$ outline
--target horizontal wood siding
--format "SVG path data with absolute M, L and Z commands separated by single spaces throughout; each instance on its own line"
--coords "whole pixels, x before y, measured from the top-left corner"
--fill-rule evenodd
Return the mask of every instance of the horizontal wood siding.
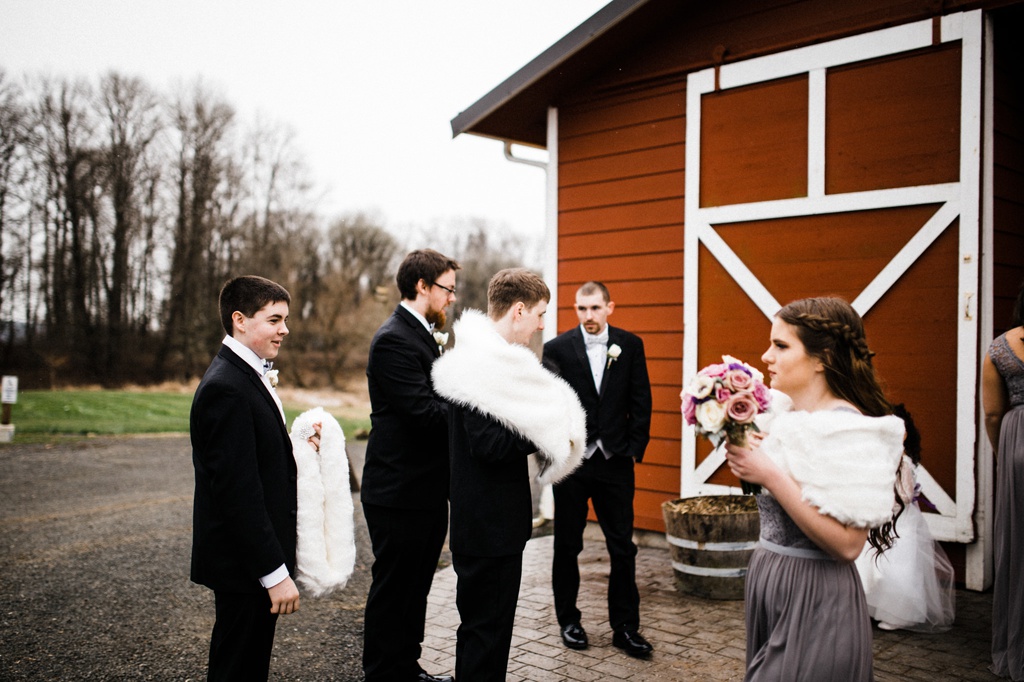
M 826 192 L 830 194 L 953 182 L 959 180 L 960 158 L 960 62 L 963 55 L 958 42 L 910 56 L 902 55 L 831 69 L 827 73 L 826 106 L 829 116 L 826 132 Z
M 1009 327 L 1012 308 L 1019 288 L 1024 284 L 1024 92 L 1020 87 L 1020 66 L 1024 61 L 1024 50 L 1020 38 L 1024 33 L 1024 6 L 1018 5 L 994 13 L 995 56 L 994 111 L 994 185 L 993 286 L 994 290 L 993 313 L 994 334 L 998 335 Z
M 652 439 L 643 462 L 636 467 L 635 526 L 640 529 L 663 531 L 660 503 L 678 497 L 681 420 L 678 395 L 681 380 L 683 239 L 685 134 L 685 85 L 678 82 L 589 101 L 585 106 L 559 109 L 559 254 L 557 332 L 562 332 L 579 323 L 573 309 L 576 288 L 585 281 L 598 278 L 608 286 L 617 307 L 608 322 L 638 334 L 644 340 L 653 392 Z
M 702 207 L 802 197 L 807 196 L 808 154 L 807 126 L 808 114 L 808 83 L 806 75 L 708 94 L 702 97 L 700 203 Z
M 718 226 L 716 231 L 782 305 L 810 293 L 838 295 L 852 301 L 936 211 L 938 206 L 915 206 L 863 212 L 789 218 Z
M 715 65 L 720 50 L 725 50 L 720 61 L 726 64 L 784 50 L 827 41 L 868 31 L 933 17 L 939 12 L 947 14 L 992 3 L 980 3 L 975 0 L 946 0 L 941 6 L 919 0 L 860 0 L 856 2 L 838 2 L 832 0 L 737 0 L 729 3 L 680 3 L 676 15 L 639 40 L 633 53 L 615 61 L 614 67 L 599 75 L 587 89 L 563 95 L 570 102 L 592 99 L 606 92 L 640 88 L 658 78 L 671 78 Z

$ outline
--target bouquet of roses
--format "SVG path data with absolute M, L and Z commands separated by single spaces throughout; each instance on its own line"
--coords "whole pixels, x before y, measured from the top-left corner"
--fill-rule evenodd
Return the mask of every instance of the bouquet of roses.
M 695 425 L 698 434 L 705 437 L 717 448 L 725 438 L 735 445 L 746 445 L 748 431 L 760 431 L 754 421 L 756 416 L 768 410 L 771 402 L 771 395 L 763 380 L 763 373 L 731 356 L 725 355 L 722 363 L 713 364 L 703 368 L 682 392 L 682 413 L 687 424 Z M 760 492 L 760 486 L 741 481 L 743 492 L 748 494 Z

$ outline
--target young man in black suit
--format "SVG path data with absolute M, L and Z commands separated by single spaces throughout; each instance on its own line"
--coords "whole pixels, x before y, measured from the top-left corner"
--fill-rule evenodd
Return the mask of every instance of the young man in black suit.
M 568 478 L 554 486 L 555 517 L 552 580 L 556 612 L 564 645 L 577 650 L 589 646 L 577 602 L 580 580 L 578 556 L 582 549 L 588 511 L 588 498 L 592 502 L 605 538 L 611 561 L 608 591 L 609 621 L 613 631 L 613 644 L 635 658 L 650 655 L 652 647 L 639 633 L 639 595 L 635 579 L 636 547 L 633 541 L 634 462 L 641 462 L 649 439 L 652 399 L 643 343 L 639 336 L 606 324 L 615 307 L 607 289 L 601 282 L 586 282 L 576 293 L 575 308 L 580 324 L 544 344 L 543 363 L 574 387 L 587 413 L 587 449 L 583 465 Z
M 472 682 L 504 682 L 506 673 L 522 570 L 522 553 L 532 533 L 532 499 L 527 456 L 537 451 L 547 481 L 559 480 L 581 461 L 585 445 L 585 416 L 572 387 L 543 368 L 534 352 L 526 347 L 535 332 L 542 329 L 550 291 L 541 278 L 527 270 L 515 268 L 501 271 L 491 279 L 488 290 L 488 315 L 467 309 L 455 325 L 456 347 L 433 365 L 434 389 L 450 402 L 449 435 L 451 454 L 451 551 L 458 579 L 456 600 L 461 620 L 456 643 L 456 679 Z
M 195 483 L 191 580 L 214 590 L 216 617 L 211 639 L 208 680 L 267 680 L 277 616 L 299 610 L 299 593 L 293 581 L 296 547 L 296 469 L 282 408 L 267 373 L 288 331 L 289 293 L 275 282 L 256 276 L 242 276 L 229 281 L 221 290 L 219 304 L 221 321 L 227 336 L 196 390 L 190 416 Z
M 402 301 L 372 339 L 367 370 L 372 426 L 367 445 L 361 487 L 361 501 L 373 549 L 372 581 L 365 609 L 363 667 L 366 682 L 451 681 L 451 677 L 430 675 L 418 664 L 424 633 L 427 599 L 447 531 L 448 519 L 449 461 L 446 410 L 432 388 L 430 373 L 434 360 L 440 356 L 447 335 L 440 331 L 446 322 L 445 309 L 455 301 L 457 262 L 431 249 L 410 252 L 400 266 L 396 278 Z

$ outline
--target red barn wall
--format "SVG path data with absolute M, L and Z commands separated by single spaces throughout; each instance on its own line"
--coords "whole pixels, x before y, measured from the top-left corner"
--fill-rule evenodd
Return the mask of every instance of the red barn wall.
M 717 47 L 724 47 L 727 60 L 755 56 L 930 16 L 920 3 L 871 0 L 851 5 L 809 0 L 795 3 L 738 2 L 725 6 L 686 6 L 685 20 L 666 26 L 585 88 L 564 95 L 559 105 L 558 176 L 558 333 L 578 323 L 572 309 L 575 288 L 591 278 L 606 282 L 618 307 L 609 322 L 641 335 L 646 345 L 654 399 L 651 442 L 644 462 L 637 467 L 636 528 L 663 531 L 660 504 L 679 495 L 681 420 L 678 395 L 682 384 L 686 73 L 712 64 Z M 829 94 L 849 99 L 849 118 L 830 120 L 829 152 L 862 154 L 861 164 L 842 164 L 844 172 L 828 175 L 829 192 L 920 184 L 957 178 L 959 150 L 954 145 L 935 145 L 937 137 L 955 142 L 958 120 L 931 119 L 924 130 L 879 129 L 865 119 L 875 108 L 866 95 L 881 73 L 903 81 L 910 106 L 927 111 L 948 111 L 933 100 L 960 96 L 933 83 L 908 81 L 908 73 L 946 72 L 960 56 L 956 46 L 918 54 L 917 61 L 935 62 L 935 69 L 908 68 L 908 60 L 881 60 L 869 69 L 853 68 L 832 73 Z M 1021 97 L 1011 78 L 1022 52 L 1011 40 L 997 41 L 996 77 L 995 300 L 997 328 L 1007 311 L 1024 272 L 1024 144 Z M 806 146 L 781 146 L 775 160 L 791 159 L 760 170 L 769 183 L 743 185 L 744 201 L 758 200 L 756 193 L 768 187 L 772 198 L 806 193 Z M 715 204 L 720 196 L 739 191 L 727 167 L 721 177 L 704 176 L 701 201 Z M 897 147 L 906 158 L 927 148 L 921 164 L 897 178 L 880 178 L 889 165 L 885 156 Z M 873 324 L 900 325 L 902 307 L 917 305 L 920 287 L 877 311 Z M 843 131 L 874 131 L 883 136 L 867 148 L 842 148 Z M 956 258 L 955 230 L 933 245 L 933 261 Z M 800 105 L 801 78 L 779 82 L 780 100 Z M 885 350 L 893 357 L 879 361 L 897 375 L 905 374 L 898 363 L 914 353 L 897 345 Z M 771 248 L 773 231 L 788 226 L 764 225 L 760 237 L 738 248 Z M 1004 33 L 1020 32 L 1019 10 L 1000 10 Z M 900 231 L 901 217 L 895 212 L 878 221 L 878 230 Z M 734 135 L 715 140 L 720 156 L 744 141 Z M 933 471 L 944 485 L 953 483 L 953 461 Z M 786 116 L 764 124 L 783 127 L 774 133 L 780 140 L 797 138 L 788 132 Z M 932 431 L 932 442 L 953 439 L 938 422 Z M 749 339 L 751 361 L 760 361 L 760 337 Z M 896 400 L 918 401 L 910 382 Z M 758 127 L 755 121 L 736 121 L 734 131 Z M 714 276 L 713 265 L 702 260 L 702 279 Z M 814 226 L 788 225 L 813 235 Z M 783 284 L 800 291 L 799 279 Z M 908 214 L 908 230 L 920 220 Z M 727 97 L 744 97 L 743 91 L 729 91 Z M 727 277 L 723 277 L 723 295 L 728 295 Z M 743 112 L 733 101 L 729 111 Z M 804 271 L 803 280 L 818 273 Z

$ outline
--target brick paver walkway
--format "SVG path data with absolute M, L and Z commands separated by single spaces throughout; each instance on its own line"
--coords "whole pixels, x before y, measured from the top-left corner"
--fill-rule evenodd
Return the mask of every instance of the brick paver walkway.
M 631 680 L 638 681 L 708 681 L 743 680 L 745 639 L 742 601 L 712 601 L 681 595 L 675 588 L 667 550 L 656 547 L 641 547 L 638 557 L 637 574 L 641 597 L 642 632 L 656 650 L 649 660 L 635 660 L 611 646 L 605 592 L 608 563 L 602 543 L 588 540 L 580 561 L 582 584 L 579 604 L 591 645 L 587 650 L 575 651 L 563 647 L 554 615 L 550 585 L 551 536 L 531 539 L 524 555 L 524 571 L 507 678 L 510 682 L 599 681 Z M 991 593 L 957 592 L 957 622 L 949 632 L 936 635 L 874 630 L 875 678 L 880 682 L 903 680 L 998 680 L 988 672 Z M 455 634 L 459 621 L 455 605 L 456 576 L 450 565 L 436 574 L 430 598 L 423 662 L 428 671 L 439 673 L 454 671 Z

